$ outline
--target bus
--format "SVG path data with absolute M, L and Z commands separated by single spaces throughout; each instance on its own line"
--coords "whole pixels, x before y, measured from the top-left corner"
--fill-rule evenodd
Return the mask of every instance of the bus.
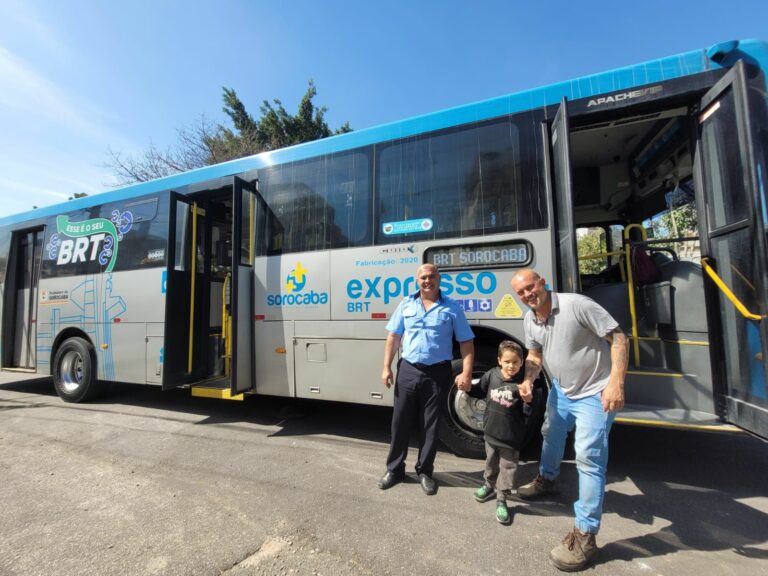
M 534 267 L 554 290 L 583 293 L 606 307 L 632 339 L 624 409 L 618 422 L 709 430 L 741 430 L 768 437 L 766 290 L 768 286 L 766 170 L 768 127 L 765 72 L 768 65 L 768 44 L 757 40 L 735 41 L 181 173 L 0 219 L 1 369 L 51 375 L 58 395 L 67 403 L 91 400 L 113 381 L 169 388 L 188 387 L 194 395 L 242 400 L 245 394 L 392 406 L 394 394 L 379 381 L 387 321 L 401 298 L 417 290 L 413 275 L 422 262 L 440 266 L 443 293 L 460 302 L 474 330 L 477 374 L 495 365 L 498 341 L 509 338 L 523 344 L 523 306 L 509 284 L 520 267 Z M 481 453 L 484 403 L 453 389 L 447 397 L 440 438 L 461 456 Z M 550 378 L 544 370 L 537 385 L 547 390 Z

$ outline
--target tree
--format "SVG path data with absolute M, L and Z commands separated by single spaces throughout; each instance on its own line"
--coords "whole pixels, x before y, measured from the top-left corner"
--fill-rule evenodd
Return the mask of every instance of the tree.
M 589 256 L 606 252 L 605 233 L 600 227 L 589 228 L 584 234 L 577 235 L 577 253 L 579 257 Z M 600 258 L 580 259 L 578 263 L 580 274 L 597 274 L 606 268 L 607 264 L 607 257 Z
M 311 79 L 295 116 L 288 113 L 278 98 L 269 103 L 266 99 L 260 107 L 261 115 L 257 120 L 252 116 L 232 88 L 223 87 L 223 111 L 231 120 L 232 128 L 211 122 L 203 115 L 193 126 L 177 129 L 176 143 L 163 150 L 151 143 L 149 148 L 137 156 L 127 155 L 108 149 L 110 159 L 107 165 L 115 171 L 119 186 L 142 182 L 169 175 L 258 153 L 351 131 L 348 121 L 333 132 L 325 120 L 326 107 L 315 107 L 313 100 L 317 93 L 314 83 Z
M 674 207 L 663 213 L 659 219 L 659 226 L 667 231 L 666 236 L 675 238 L 679 237 L 698 236 L 698 221 L 695 204 L 689 203 L 678 207 Z

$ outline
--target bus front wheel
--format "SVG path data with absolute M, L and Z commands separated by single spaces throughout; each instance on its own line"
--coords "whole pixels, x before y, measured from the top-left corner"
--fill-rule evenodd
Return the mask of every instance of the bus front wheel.
M 94 348 L 87 340 L 79 337 L 70 337 L 62 343 L 55 354 L 53 370 L 53 378 L 55 389 L 60 398 L 66 402 L 82 402 L 94 398 L 100 390 L 96 378 L 96 360 Z

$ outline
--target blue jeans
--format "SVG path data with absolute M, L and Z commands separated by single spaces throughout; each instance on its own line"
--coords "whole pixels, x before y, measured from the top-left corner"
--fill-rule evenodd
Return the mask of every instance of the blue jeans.
M 579 499 L 574 503 L 575 525 L 580 531 L 596 534 L 599 530 L 604 496 L 608 455 L 608 436 L 616 413 L 603 411 L 600 394 L 570 401 L 554 382 L 549 394 L 544 424 L 541 430 L 544 438 L 540 466 L 540 474 L 547 479 L 553 480 L 559 475 L 561 462 L 563 457 L 567 433 L 575 428 L 575 450 L 579 484 Z

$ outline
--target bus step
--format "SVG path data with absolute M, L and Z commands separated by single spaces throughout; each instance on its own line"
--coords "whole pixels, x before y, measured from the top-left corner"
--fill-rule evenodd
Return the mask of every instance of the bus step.
M 713 414 L 694 410 L 674 408 L 663 408 L 628 404 L 616 417 L 615 422 L 621 424 L 671 429 L 690 430 L 705 432 L 732 433 L 744 433 L 742 429 L 721 421 Z
M 241 401 L 244 400 L 244 393 L 233 395 L 231 393 L 231 383 L 229 377 L 214 379 L 197 383 L 191 387 L 192 396 L 199 397 Z
M 679 372 L 662 367 L 657 367 L 645 365 L 630 367 L 627 371 L 628 375 L 648 377 L 671 378 L 683 378 L 685 375 Z

